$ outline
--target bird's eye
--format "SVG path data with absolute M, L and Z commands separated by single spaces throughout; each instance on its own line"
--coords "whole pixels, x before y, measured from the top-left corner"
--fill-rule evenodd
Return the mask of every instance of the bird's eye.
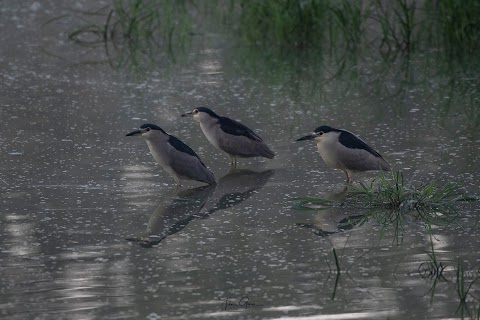
M 322 131 L 321 131 L 316 134 L 320 136 L 324 134 L 324 132 Z
M 151 130 L 148 126 L 146 129 L 147 133 L 148 132 Z
M 196 108 L 193 112 L 193 114 L 197 114 L 199 112 Z

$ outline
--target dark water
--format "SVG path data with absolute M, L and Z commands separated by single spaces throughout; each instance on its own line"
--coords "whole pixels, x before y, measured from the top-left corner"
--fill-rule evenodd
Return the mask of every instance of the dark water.
M 479 113 L 478 74 L 450 66 L 447 61 L 420 54 L 386 64 L 374 58 L 365 60 L 307 57 L 291 60 L 244 48 L 233 48 L 218 36 L 208 34 L 196 40 L 181 62 L 169 68 L 149 67 L 139 75 L 115 71 L 106 63 L 103 48 L 77 46 L 66 40 L 68 31 L 80 22 L 70 17 L 45 25 L 49 19 L 94 6 L 86 1 L 72 3 L 8 1 L 0 3 L 0 109 L 1 135 L 0 200 L 0 316 L 6 319 L 404 319 L 474 318 L 479 306 L 474 282 L 465 304 L 460 304 L 459 288 L 466 289 L 479 275 L 478 204 L 460 205 L 460 218 L 451 226 L 433 226 L 430 232 L 420 223 L 408 220 L 400 231 L 383 227 L 373 220 L 361 225 L 345 218 L 362 214 L 355 208 L 337 207 L 315 211 L 293 211 L 289 199 L 300 196 L 334 197 L 343 189 L 344 174 L 326 167 L 312 144 L 294 142 L 321 124 L 343 127 L 360 135 L 411 181 L 418 184 L 435 179 L 460 183 L 468 193 L 478 193 L 479 165 Z M 145 122 L 156 123 L 195 149 L 220 180 L 216 188 L 188 182 L 177 194 L 174 180 L 154 163 L 143 140 L 125 137 L 127 132 Z M 255 129 L 278 155 L 272 160 L 241 160 L 238 171 L 229 172 L 229 159 L 208 143 L 196 122 L 178 115 L 204 104 Z M 359 181 L 369 181 L 376 173 L 358 175 Z M 443 268 L 431 268 L 432 254 Z M 337 254 L 341 273 L 337 274 L 333 248 Z M 464 282 L 456 276 L 462 262 Z

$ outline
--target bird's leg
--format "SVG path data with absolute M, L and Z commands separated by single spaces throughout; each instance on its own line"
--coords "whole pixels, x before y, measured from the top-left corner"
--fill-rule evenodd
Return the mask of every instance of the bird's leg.
M 230 167 L 227 173 L 226 172 L 227 175 L 232 173 L 236 171 L 236 168 L 234 166 L 230 166 Z
M 174 178 L 176 182 L 176 186 L 175 193 L 180 189 L 181 185 L 180 179 L 179 179 L 176 177 L 174 177 Z
M 353 182 L 353 178 L 351 173 L 349 171 L 345 170 L 344 171 L 346 175 L 347 180 L 347 184 L 349 184 Z
M 230 159 L 230 164 L 231 168 L 235 168 L 236 166 L 236 157 L 229 155 Z
M 347 171 L 347 176 L 348 182 L 349 184 L 353 182 L 353 176 L 351 172 Z

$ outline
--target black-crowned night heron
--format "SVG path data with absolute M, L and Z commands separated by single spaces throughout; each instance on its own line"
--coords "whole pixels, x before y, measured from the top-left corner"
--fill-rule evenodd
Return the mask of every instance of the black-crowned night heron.
M 261 157 L 272 159 L 275 155 L 259 136 L 246 126 L 234 120 L 227 117 L 223 117 L 218 115 L 208 108 L 204 107 L 200 107 L 181 115 L 182 117 L 193 114 L 193 118 L 198 121 L 203 132 L 211 144 L 228 154 L 231 160 L 231 165 L 236 165 L 236 158 Z
M 213 173 L 206 167 L 199 157 L 190 147 L 174 136 L 167 133 L 155 124 L 143 124 L 140 129 L 130 132 L 125 136 L 140 136 L 145 139 L 152 155 L 158 164 L 164 168 L 167 172 L 171 174 L 177 183 L 177 188 L 180 184 L 180 180 L 193 180 L 203 182 L 209 184 L 215 184 L 215 179 Z
M 320 155 L 326 164 L 331 167 L 336 169 L 340 169 L 344 171 L 347 177 L 349 183 L 353 181 L 353 173 L 357 171 L 379 170 L 390 171 L 390 166 L 383 158 L 380 154 L 351 132 L 342 129 L 338 129 L 328 126 L 320 126 L 314 130 L 311 134 L 298 139 L 297 141 L 310 140 L 315 140 Z

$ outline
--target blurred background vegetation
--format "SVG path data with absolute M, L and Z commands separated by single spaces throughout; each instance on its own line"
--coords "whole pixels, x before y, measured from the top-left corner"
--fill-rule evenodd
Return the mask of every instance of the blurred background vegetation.
M 337 94 L 350 91 L 354 85 L 357 91 L 375 94 L 379 99 L 397 97 L 394 103 L 403 103 L 414 92 L 421 92 L 445 121 L 444 126 L 449 127 L 448 121 L 464 122 L 469 133 L 480 126 L 480 95 L 477 89 L 480 85 L 480 0 L 228 0 L 112 0 L 111 5 L 86 12 L 72 12 L 79 22 L 74 30 L 68 30 L 68 39 L 80 46 L 104 50 L 106 59 L 115 70 L 144 77 L 150 70 L 186 62 L 189 54 L 198 51 L 198 43 L 205 49 L 221 48 L 225 61 L 231 61 L 229 68 L 224 68 L 221 72 L 246 73 L 263 83 L 278 85 L 295 100 L 302 96 L 329 94 L 328 85 L 335 77 Z M 409 112 L 401 106 L 394 112 Z M 197 47 L 192 51 L 194 42 Z
M 480 44 L 480 2 L 476 0 L 363 0 L 211 0 L 207 1 L 195 0 L 113 0 L 112 5 L 95 11 L 95 16 L 104 17 L 70 32 L 70 39 L 82 45 L 95 45 L 101 43 L 109 43 L 117 50 L 128 50 L 130 58 L 135 62 L 136 53 L 148 54 L 153 49 L 167 52 L 188 45 L 189 35 L 208 31 L 230 34 L 234 45 L 245 45 L 278 50 L 278 52 L 316 50 L 333 53 L 364 50 L 378 52 L 384 55 L 434 49 L 448 55 L 477 54 Z M 84 35 L 98 35 L 94 42 Z M 121 65 L 125 62 L 120 59 L 117 64 Z M 93 16 L 92 11 L 85 15 Z

